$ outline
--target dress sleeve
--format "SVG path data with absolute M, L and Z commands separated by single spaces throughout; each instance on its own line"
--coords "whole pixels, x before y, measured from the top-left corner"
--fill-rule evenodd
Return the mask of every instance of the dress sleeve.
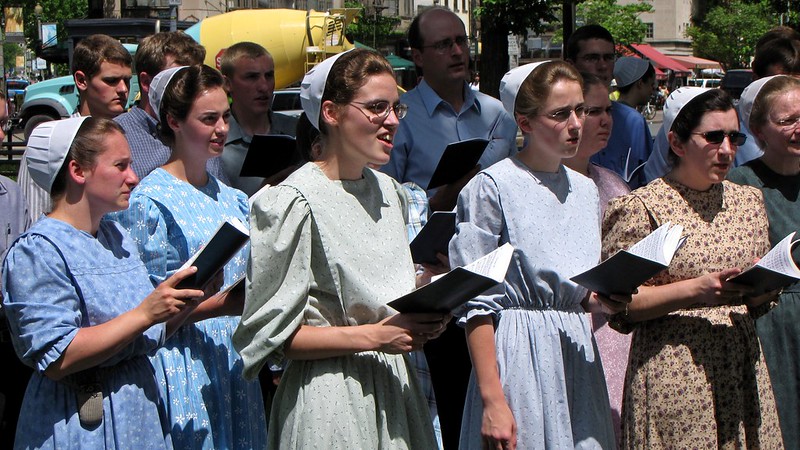
M 466 265 L 495 250 L 501 245 L 501 235 L 505 225 L 498 187 L 491 177 L 481 172 L 466 185 L 459 195 L 456 210 L 456 233 L 449 243 L 449 253 L 450 263 L 453 268 Z M 504 296 L 504 286 L 500 284 L 454 311 L 460 325 L 465 325 L 468 320 L 475 316 L 488 315 L 496 316 L 502 308 L 500 301 Z
M 290 186 L 279 185 L 268 189 L 253 203 L 250 216 L 251 250 L 247 273 L 245 303 L 241 321 L 233 336 L 234 346 L 243 358 L 245 376 L 250 379 L 255 378 L 266 362 L 278 366 L 284 362 L 284 343 L 303 323 L 306 309 L 309 302 L 309 291 L 311 283 L 311 249 L 312 219 L 309 206 L 300 193 Z
M 36 234 L 30 234 L 20 238 L 9 251 L 3 264 L 3 309 L 7 317 L 15 351 L 23 363 L 42 373 L 59 358 L 78 332 L 83 319 L 79 294 L 75 288 L 63 257 L 55 246 L 45 238 Z
M 610 201 L 603 219 L 602 230 L 602 250 L 601 259 L 605 260 L 619 251 L 630 248 L 634 244 L 648 235 L 655 229 L 644 203 L 634 194 L 629 194 L 624 196 L 615 198 Z M 634 324 L 627 321 L 624 313 L 620 313 L 609 317 L 609 325 L 616 330 L 625 333 L 629 333 L 635 328 Z
M 152 199 L 144 195 L 136 195 L 135 190 L 127 210 L 109 214 L 109 218 L 119 223 L 127 230 L 137 246 L 139 254 L 147 269 L 151 282 L 155 288 L 174 272 L 176 268 L 169 268 L 167 263 L 169 259 L 169 252 L 176 251 L 169 243 L 167 223 L 161 211 Z M 181 260 L 176 256 L 175 260 Z

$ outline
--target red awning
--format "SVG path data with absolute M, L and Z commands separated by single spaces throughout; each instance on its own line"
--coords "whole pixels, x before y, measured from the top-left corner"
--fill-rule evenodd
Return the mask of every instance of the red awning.
M 676 61 L 682 65 L 689 68 L 702 69 L 722 69 L 722 68 L 719 62 L 702 58 L 691 56 L 667 55 L 672 59 Z
M 676 61 L 663 54 L 648 44 L 629 44 L 639 55 L 650 60 L 656 68 L 666 71 L 666 70 L 670 70 L 677 76 L 688 76 L 692 74 L 691 70 L 688 69 Z

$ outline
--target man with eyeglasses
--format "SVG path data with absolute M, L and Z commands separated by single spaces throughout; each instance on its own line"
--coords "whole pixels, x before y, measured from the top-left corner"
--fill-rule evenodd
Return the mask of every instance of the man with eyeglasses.
M 565 60 L 575 66 L 579 71 L 594 74 L 603 80 L 608 86 L 612 82 L 616 57 L 614 40 L 609 31 L 600 25 L 593 24 L 579 27 L 570 36 L 565 47 Z
M 473 138 L 483 138 L 490 141 L 476 167 L 456 182 L 428 192 L 430 211 L 452 210 L 455 206 L 458 194 L 463 187 L 478 171 L 516 153 L 516 122 L 505 111 L 500 101 L 470 88 L 469 43 L 464 24 L 458 16 L 445 8 L 432 7 L 417 15 L 410 25 L 408 38 L 412 51 L 412 59 L 422 73 L 422 79 L 418 86 L 403 95 L 400 101 L 408 105 L 407 115 L 400 122 L 390 160 L 381 170 L 402 183 L 412 182 L 426 188 L 447 144 Z M 461 420 L 471 366 L 463 330 L 452 321 L 439 339 L 429 342 L 425 347 L 431 373 L 445 449 L 458 449 Z
M 461 19 L 451 11 L 440 7 L 434 7 L 421 12 L 411 23 L 408 37 L 414 62 L 423 75 L 418 86 L 403 95 L 401 101 L 409 106 L 408 114 L 401 122 L 396 134 L 390 162 L 381 170 L 402 182 L 412 182 L 426 188 L 447 144 L 473 138 L 484 138 L 490 141 L 479 162 L 480 167 L 485 168 L 516 152 L 516 123 L 504 110 L 500 101 L 470 88 L 469 48 L 470 42 Z M 428 192 L 431 210 L 453 210 L 459 191 L 477 171 L 477 167 L 455 183 Z

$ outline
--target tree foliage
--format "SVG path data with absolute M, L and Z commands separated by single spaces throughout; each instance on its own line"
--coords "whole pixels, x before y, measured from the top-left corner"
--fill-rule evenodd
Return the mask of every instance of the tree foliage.
M 652 5 L 643 1 L 625 5 L 619 5 L 613 0 L 589 0 L 578 5 L 576 12 L 576 21 L 579 25 L 598 24 L 609 30 L 618 45 L 625 45 L 644 42 L 646 35 L 647 27 L 639 18 L 640 14 L 654 11 Z
M 498 97 L 500 80 L 508 69 L 508 34 L 512 33 L 525 36 L 529 29 L 537 33 L 544 31 L 548 23 L 555 21 L 560 2 L 553 0 L 483 0 L 475 12 L 480 21 L 482 50 L 480 70 L 481 78 L 481 91 Z
M 397 28 L 401 21 L 399 17 L 391 17 L 378 14 L 376 18 L 374 9 L 365 6 L 361 2 L 355 1 L 345 1 L 345 8 L 352 8 L 361 9 L 361 11 L 355 20 L 347 26 L 346 35 L 353 41 L 358 41 L 364 44 L 373 46 L 380 46 L 396 37 L 403 34 L 402 31 L 398 31 Z
M 4 68 L 7 72 L 15 69 L 16 65 L 16 57 L 22 54 L 22 51 L 18 44 L 14 43 L 3 43 L 4 63 Z
M 763 3 L 748 4 L 740 0 L 731 0 L 730 3 L 717 6 L 709 11 L 702 24 L 690 26 L 685 34 L 693 40 L 694 51 L 697 56 L 719 61 L 725 70 L 736 68 L 748 67 L 750 60 L 754 53 L 755 44 L 760 37 L 777 23 L 776 17 L 767 4 Z

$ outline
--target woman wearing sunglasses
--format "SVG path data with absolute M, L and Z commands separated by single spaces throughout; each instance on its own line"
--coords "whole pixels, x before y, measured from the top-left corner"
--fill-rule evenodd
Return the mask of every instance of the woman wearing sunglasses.
M 738 106 L 742 123 L 750 130 L 749 134 L 764 153 L 761 157 L 731 171 L 729 178 L 733 182 L 759 188 L 764 196 L 769 223 L 769 238 L 773 246 L 790 233 L 800 230 L 800 210 L 797 205 L 800 198 L 800 80 L 790 76 L 779 75 L 756 80 L 744 90 Z M 797 353 L 800 348 L 800 285 L 796 284 L 783 289 L 779 303 L 767 313 L 756 320 L 756 328 L 771 377 L 786 448 L 800 448 L 800 368 L 797 364 Z
M 767 217 L 761 193 L 755 188 L 736 185 L 724 180 L 746 135 L 739 132 L 738 119 L 730 96 L 720 89 L 680 88 L 670 95 L 664 107 L 664 127 L 670 147 L 671 172 L 632 193 L 612 200 L 603 220 L 603 257 L 625 250 L 666 222 L 682 225 L 687 239 L 666 269 L 639 288 L 628 308 L 609 319 L 615 329 L 633 333 L 623 403 L 622 448 L 714 448 L 783 448 L 771 385 L 754 327 L 754 317 L 762 313 L 775 293 L 752 298 L 745 287 L 727 281 L 768 252 Z
M 415 288 L 415 275 L 406 235 L 406 197 L 400 185 L 368 166 L 386 164 L 392 148 L 392 139 L 406 108 L 400 102 L 391 66 L 380 54 L 357 48 L 334 56 L 314 67 L 301 83 L 301 99 L 305 113 L 320 135 L 319 157 L 298 169 L 279 185 L 267 188 L 255 197 L 251 212 L 251 251 L 244 312 L 233 339 L 244 360 L 245 376 L 254 377 L 266 363 L 286 365 L 271 408 L 268 449 L 323 447 L 341 449 L 433 449 L 437 447 L 427 405 L 406 354 L 439 335 L 450 316 L 438 314 L 398 314 L 385 304 Z
M 586 113 L 580 74 L 568 63 L 557 61 L 524 65 L 507 73 L 501 83 L 501 98 L 507 111 L 514 116 L 528 143 L 519 153 L 479 173 L 459 194 L 457 209 L 457 231 L 450 243 L 451 266 L 462 266 L 509 242 L 516 250 L 503 284 L 472 300 L 458 313 L 460 325 L 465 325 L 473 369 L 464 410 L 460 443 L 462 449 L 616 448 L 603 372 L 584 305 L 590 300 L 587 290 L 568 280 L 572 276 L 596 265 L 600 255 L 599 207 L 597 189 L 591 180 L 564 166 L 561 160 L 576 155 Z M 605 299 L 610 310 L 624 309 L 624 299 L 619 303 Z M 591 295 L 591 304 L 597 305 L 598 297 Z

